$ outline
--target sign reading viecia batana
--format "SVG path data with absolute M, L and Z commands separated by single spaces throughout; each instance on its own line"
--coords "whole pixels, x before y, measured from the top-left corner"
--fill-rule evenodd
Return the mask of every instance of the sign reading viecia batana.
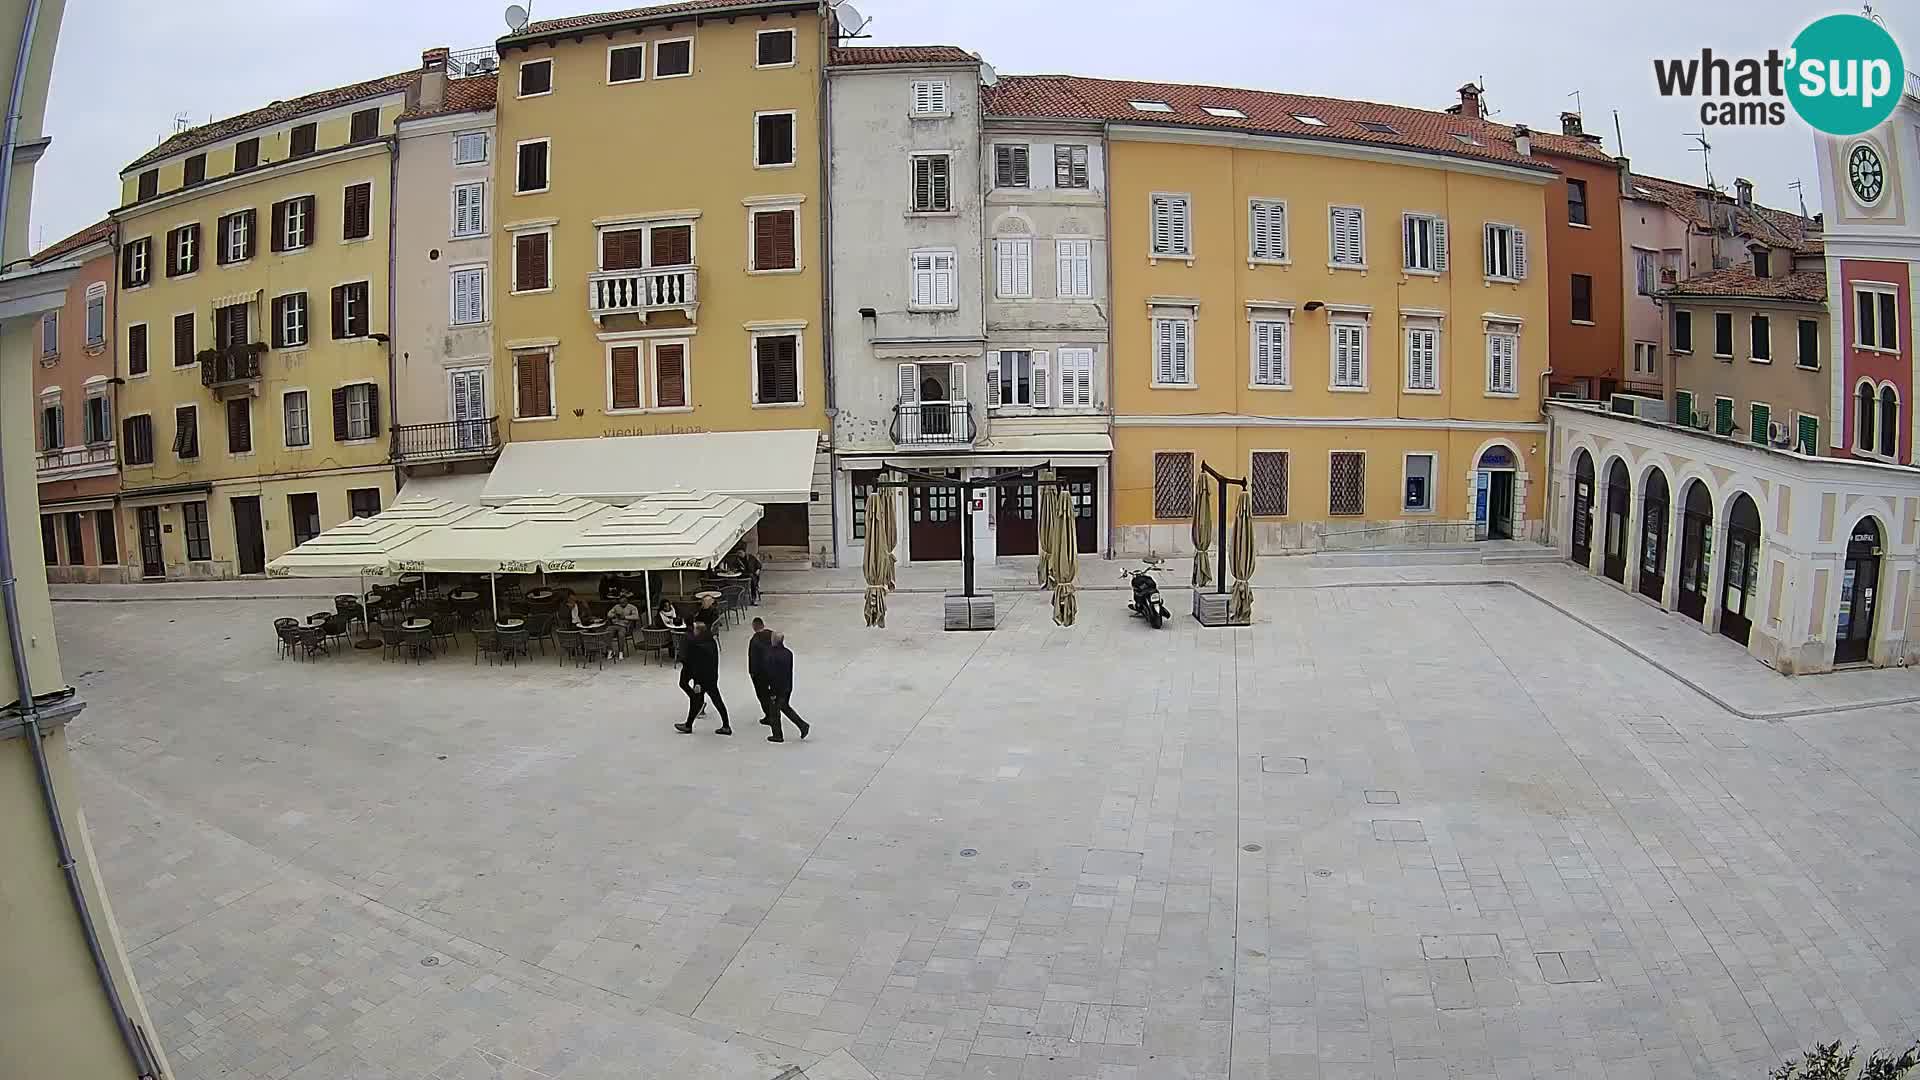
M 1799 32 L 1787 50 L 1771 49 L 1762 57 L 1726 57 L 1704 47 L 1697 57 L 1653 59 L 1656 86 L 1663 97 L 1700 98 L 1699 115 L 1703 126 L 1781 126 L 1787 122 L 1788 106 L 1808 125 L 1829 135 L 1849 136 L 1870 130 L 1890 116 L 1907 82 L 1901 51 L 1890 33 L 1877 20 L 1858 14 L 1834 14 L 1816 20 Z

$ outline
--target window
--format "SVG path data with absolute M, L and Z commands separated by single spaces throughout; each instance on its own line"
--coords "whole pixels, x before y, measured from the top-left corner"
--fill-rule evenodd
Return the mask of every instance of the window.
M 486 229 L 485 204 L 485 181 L 471 181 L 454 185 L 452 192 L 452 224 L 451 235 L 456 238 L 484 236 Z
M 645 47 L 643 43 L 609 48 L 608 53 L 607 81 L 611 84 L 644 80 L 645 68 Z
M 244 261 L 252 257 L 254 250 L 254 223 L 255 211 L 250 208 L 222 215 L 217 222 L 218 239 L 217 264 L 228 265 Z
M 1313 127 L 1326 126 L 1326 122 L 1319 117 L 1309 114 L 1292 114 L 1294 120 L 1307 126 Z
M 1772 357 L 1771 348 L 1770 317 L 1764 314 L 1754 314 L 1751 319 L 1751 359 L 1757 362 L 1770 362 Z
M 867 536 L 868 500 L 879 477 L 879 470 L 862 470 L 850 473 L 851 515 L 851 535 L 853 540 L 862 540 Z M 874 497 L 889 497 L 883 492 Z
M 1332 451 L 1329 460 L 1329 511 L 1330 515 L 1357 516 L 1364 513 L 1365 453 L 1350 451 Z
M 110 404 L 107 395 L 103 391 L 89 394 L 86 398 L 83 416 L 83 433 L 86 442 L 90 444 L 106 443 L 112 441 L 112 424 Z
M 956 306 L 955 275 L 955 253 L 949 250 L 943 251 L 915 251 L 910 256 L 911 278 L 911 306 L 920 309 L 948 309 Z
M 1357 122 L 1360 127 L 1370 132 L 1384 134 L 1396 135 L 1400 133 L 1390 125 L 1382 122 L 1361 120 Z
M 173 324 L 174 350 L 174 366 L 179 367 L 190 366 L 196 362 L 195 336 L 195 316 L 190 313 L 175 315 Z
M 85 341 L 88 348 L 97 348 L 105 344 L 105 331 L 104 310 L 106 294 L 106 284 L 97 282 L 89 285 L 85 293 L 84 305 Z
M 308 393 L 303 390 L 286 392 L 283 396 L 283 427 L 285 444 L 289 449 L 311 446 L 311 431 Z
M 1032 241 L 1025 238 L 1003 238 L 994 240 L 997 284 L 996 295 L 1001 298 L 1028 298 L 1032 296 L 1031 278 L 1032 260 Z
M 1647 251 L 1635 251 L 1635 272 L 1636 290 L 1639 295 L 1652 296 L 1657 292 L 1659 284 L 1658 267 L 1655 254 Z
M 1756 402 L 1750 405 L 1749 441 L 1755 445 L 1767 445 L 1770 437 L 1771 410 L 1769 405 Z
M 1290 323 L 1283 319 L 1254 319 L 1251 323 L 1252 386 L 1268 388 L 1290 388 Z
M 1088 159 L 1088 146 L 1084 144 L 1056 144 L 1054 148 L 1055 187 L 1062 189 L 1086 189 L 1090 187 Z
M 801 400 L 799 376 L 799 338 L 796 333 L 756 336 L 753 341 L 755 357 L 754 404 L 799 404 Z
M 304 249 L 311 244 L 315 205 L 315 196 L 308 195 L 289 199 L 274 204 L 272 208 L 273 240 L 272 251 L 290 251 Z
M 1733 354 L 1733 315 L 1727 312 L 1715 312 L 1714 317 L 1714 353 L 1715 357 L 1731 358 Z
M 1587 192 L 1587 185 L 1584 180 L 1569 178 L 1567 182 L 1567 201 L 1568 223 L 1583 226 L 1588 225 Z
M 1893 351 L 1898 349 L 1898 322 L 1897 293 L 1891 290 L 1855 288 L 1856 313 L 1855 342 L 1860 347 Z
M 317 125 L 312 122 L 297 125 L 291 130 L 289 148 L 290 157 L 299 157 L 314 154 L 317 143 Z
M 1333 326 L 1334 346 L 1334 360 L 1332 385 L 1337 388 L 1365 389 L 1367 382 L 1367 364 L 1366 349 L 1367 325 L 1360 322 L 1335 322 Z
M 1286 204 L 1282 201 L 1255 199 L 1249 202 L 1249 259 L 1259 261 L 1279 262 L 1288 259 L 1288 246 Z
M 551 59 L 543 59 L 521 62 L 518 71 L 519 79 L 518 96 L 526 97 L 543 95 L 552 92 L 552 80 L 553 68 Z
M 1330 247 L 1330 264 L 1336 266 L 1361 267 L 1366 266 L 1364 243 L 1364 211 L 1358 207 L 1334 206 L 1329 210 Z
M 1154 453 L 1154 517 L 1160 519 L 1179 519 L 1192 517 L 1193 513 L 1195 458 L 1192 452 L 1162 451 Z
M 1872 384 L 1863 381 L 1859 384 L 1856 395 L 1857 407 L 1855 422 L 1855 447 L 1859 452 L 1871 454 L 1875 449 L 1876 394 Z
M 1153 100 L 1133 100 L 1128 103 L 1134 110 L 1144 112 L 1173 112 L 1172 106 L 1165 101 Z
M 59 561 L 58 537 L 56 515 L 50 513 L 41 515 L 43 550 L 43 562 L 48 566 L 58 565 Z
M 918 116 L 943 116 L 948 113 L 947 92 L 947 83 L 943 80 L 917 80 L 912 83 L 912 114 Z
M 298 547 L 317 536 L 321 530 L 321 522 L 317 493 L 298 493 L 287 496 L 294 546 Z
M 118 563 L 117 548 L 117 524 L 112 510 L 100 510 L 94 512 L 95 530 L 100 562 L 103 565 L 113 565 Z
M 379 108 L 366 108 L 352 112 L 350 120 L 350 142 L 357 144 L 374 140 L 378 136 L 379 122 Z
M 1092 349 L 1080 348 L 1061 348 L 1056 353 L 1059 378 L 1058 405 L 1062 408 L 1091 408 L 1093 404 L 1094 353 Z
M 796 145 L 795 132 L 796 114 L 791 112 L 756 113 L 755 146 L 756 167 L 776 167 L 794 165 L 796 158 Z
M 692 74 L 692 53 L 693 43 L 690 37 L 656 42 L 654 74 L 656 78 L 665 78 L 685 76 Z
M 1817 416 L 1802 414 L 1797 419 L 1797 427 L 1795 448 L 1802 454 L 1813 456 L 1819 454 L 1819 434 L 1820 422 Z
M 365 239 L 371 235 L 371 183 L 360 183 L 345 187 L 343 194 L 343 240 Z
M 122 280 L 123 288 L 131 289 L 148 285 L 151 280 L 150 256 L 151 238 L 143 237 L 128 242 L 122 253 Z
M 550 181 L 549 170 L 549 153 L 550 141 L 545 138 L 520 143 L 517 148 L 516 193 L 536 193 L 548 190 Z
M 1056 241 L 1056 294 L 1060 298 L 1090 299 L 1094 295 L 1091 251 L 1093 243 L 1088 239 L 1061 239 Z
M 912 208 L 914 212 L 945 212 L 950 210 L 950 161 L 947 154 L 934 155 L 917 155 L 912 158 L 913 177 Z
M 207 506 L 205 501 L 185 502 L 182 507 L 186 553 L 188 559 L 192 561 L 208 561 L 212 558 Z
M 1490 329 L 1487 333 L 1487 390 L 1489 394 L 1511 395 L 1517 393 L 1517 333 L 1511 329 Z
M 792 65 L 795 61 L 795 32 L 791 30 L 762 30 L 756 34 L 756 67 L 776 67 Z
M 1510 281 L 1524 280 L 1527 275 L 1527 260 L 1526 237 L 1524 231 L 1509 225 L 1490 223 L 1484 229 L 1485 276 L 1491 279 Z
M 1882 457 L 1897 458 L 1900 429 L 1899 404 L 1897 391 L 1891 384 L 1882 384 L 1879 394 L 1880 417 L 1879 422 L 1879 452 Z
M 1283 451 L 1253 451 L 1250 456 L 1249 481 L 1249 494 L 1252 501 L 1251 511 L 1254 516 L 1285 516 L 1287 512 L 1289 454 Z
M 614 345 L 608 349 L 608 361 L 609 409 L 613 411 L 642 409 L 642 374 L 640 358 L 642 345 Z
M 752 270 L 758 271 L 798 269 L 797 240 L 797 209 L 773 209 L 751 211 L 753 246 Z
M 1187 195 L 1155 194 L 1151 196 L 1151 210 L 1152 256 L 1192 258 L 1190 204 Z
M 46 451 L 58 450 L 64 448 L 64 410 L 56 397 L 50 403 L 43 406 L 41 413 L 41 450 Z
M 1431 512 L 1434 508 L 1432 484 L 1435 466 L 1436 455 L 1429 453 L 1410 453 L 1405 456 L 1405 488 L 1403 498 L 1403 511 L 1414 513 Z
M 1416 214 L 1404 214 L 1403 219 L 1403 265 L 1405 269 L 1437 273 L 1447 270 L 1447 226 L 1444 219 L 1432 215 Z
M 449 322 L 454 325 L 472 325 L 486 322 L 486 270 L 484 266 L 454 268 L 450 274 L 451 309 Z
M 333 428 L 335 441 L 354 441 L 374 438 L 379 434 L 378 389 L 374 383 L 358 383 L 332 390 Z
M 996 144 L 995 149 L 995 188 L 1025 188 L 1030 186 L 1029 146 L 1025 144 Z
M 1797 352 L 1796 363 L 1798 367 L 1809 369 L 1819 369 L 1819 344 L 1820 334 L 1818 321 L 1803 319 L 1797 321 Z
M 122 421 L 123 436 L 122 450 L 126 463 L 130 465 L 152 465 L 154 458 L 154 448 L 151 416 L 143 414 L 128 417 Z
M 1677 353 L 1691 353 L 1693 345 L 1692 340 L 1693 323 L 1691 310 L 1675 308 L 1672 317 L 1672 350 Z
M 172 277 L 188 275 L 196 272 L 199 264 L 199 224 L 193 223 L 173 229 L 168 233 L 168 257 L 167 276 Z
M 361 488 L 348 490 L 349 514 L 355 518 L 367 518 L 377 516 L 381 510 L 380 490 L 376 488 Z
M 1152 386 L 1194 386 L 1191 349 L 1194 320 L 1187 318 L 1155 318 L 1154 323 L 1155 361 Z
M 693 264 L 693 227 L 689 224 L 655 225 L 649 229 L 649 251 L 650 265 L 654 267 L 689 266 Z
M 690 405 L 687 388 L 686 345 L 682 343 L 655 343 L 653 347 L 654 407 L 662 409 L 686 408 Z
M 533 292 L 551 288 L 550 269 L 550 233 L 543 231 L 516 234 L 514 248 L 514 292 Z
M 454 136 L 453 163 L 457 166 L 463 165 L 484 164 L 488 159 L 489 137 L 487 132 L 464 132 Z
M 1413 326 L 1406 330 L 1405 390 L 1419 392 L 1438 391 L 1438 351 L 1440 332 L 1436 326 Z
M 988 368 L 988 404 L 990 408 L 1011 405 L 1021 406 L 1046 404 L 1044 359 L 1040 361 L 1037 370 L 1035 354 L 1030 350 L 1009 350 L 999 350 L 990 357 Z
M 58 355 L 60 338 L 59 331 L 59 310 L 52 310 L 44 313 L 42 317 L 41 334 L 42 357 L 53 357 Z
M 542 351 L 515 354 L 516 405 L 515 418 L 520 419 L 550 418 L 555 415 L 552 394 L 550 353 Z
M 1238 108 L 1222 106 L 1203 106 L 1203 111 L 1214 117 L 1223 118 L 1246 118 L 1246 114 Z
M 307 297 L 304 291 L 275 297 L 272 302 L 272 343 L 275 348 L 295 348 L 305 346 L 308 342 L 308 312 Z
M 1734 402 L 1732 398 L 1716 396 L 1715 400 L 1714 423 L 1715 434 L 1722 436 L 1729 436 L 1734 428 Z
M 1770 265 L 1769 252 L 1763 249 L 1752 251 L 1752 263 L 1754 276 L 1763 279 L 1768 278 Z
M 175 455 L 182 459 L 198 458 L 197 417 L 197 407 L 190 405 L 176 407 L 175 437 L 173 447 Z
M 1593 323 L 1592 297 L 1592 276 L 1583 274 L 1573 274 L 1570 278 L 1570 320 L 1576 323 Z
M 127 369 L 130 376 L 137 376 L 146 374 L 148 370 L 148 328 L 146 323 L 128 325 L 127 334 Z
M 1633 373 L 1637 376 L 1656 376 L 1656 343 L 1636 341 L 1633 345 Z
M 197 153 L 186 158 L 183 164 L 183 187 L 189 187 L 204 183 L 206 174 L 206 155 L 202 153 Z
M 251 397 L 243 396 L 228 399 L 225 403 L 229 453 L 234 455 L 251 453 L 253 447 L 251 425 Z
M 158 169 L 151 169 L 143 172 L 139 175 L 137 185 L 137 200 L 142 201 L 156 197 L 158 192 Z
M 642 359 L 644 344 L 614 345 L 608 351 L 609 409 L 615 411 L 638 410 L 647 407 Z M 681 408 L 686 407 L 684 343 L 660 343 L 653 346 L 653 408 Z
M 74 512 L 62 515 L 70 564 L 81 565 L 86 564 L 86 554 L 84 548 L 83 513 Z
M 366 337 L 369 332 L 369 287 L 367 282 L 357 282 L 334 287 L 332 291 L 332 338 L 337 339 Z

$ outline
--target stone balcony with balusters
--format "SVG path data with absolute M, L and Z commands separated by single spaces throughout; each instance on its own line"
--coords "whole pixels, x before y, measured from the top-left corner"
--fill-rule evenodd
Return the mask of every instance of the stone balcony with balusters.
M 608 315 L 637 315 L 643 319 L 654 312 L 679 311 L 691 322 L 695 317 L 698 305 L 698 269 L 693 264 L 658 268 L 596 271 L 588 275 L 588 297 L 589 313 L 597 322 Z

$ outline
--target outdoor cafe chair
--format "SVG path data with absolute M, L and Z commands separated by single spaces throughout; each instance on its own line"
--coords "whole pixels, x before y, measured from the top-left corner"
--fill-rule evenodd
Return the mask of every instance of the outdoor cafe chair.
M 311 660 L 317 653 L 330 653 L 327 643 L 327 637 L 323 626 L 311 626 L 304 628 L 299 628 L 294 631 L 303 656 Z
M 379 634 L 383 647 L 383 659 L 398 660 L 406 642 L 406 634 L 395 624 L 391 625 L 384 622 L 379 626 Z
M 597 663 L 602 670 L 607 660 L 612 657 L 614 632 L 610 629 L 582 631 L 580 635 L 580 661 L 581 665 L 591 662 Z
M 481 656 L 490 656 L 493 662 L 498 662 L 500 658 L 500 632 L 490 627 L 474 627 L 473 632 L 475 647 L 475 666 L 479 663 Z
M 640 652 L 662 659 L 670 659 L 673 642 L 670 632 L 664 628 L 639 628 L 636 649 Z
M 559 662 L 564 663 L 567 658 L 571 657 L 575 659 L 576 663 L 580 663 L 582 632 L 577 630 L 569 629 L 558 629 L 553 632 L 553 636 L 558 646 L 558 656 Z
M 519 658 L 529 656 L 529 633 L 526 628 L 509 630 L 499 630 L 496 635 L 498 656 L 503 659 L 513 661 L 516 667 Z
M 343 613 L 336 613 L 326 619 L 320 624 L 326 638 L 330 641 L 346 642 L 351 624 L 349 616 Z
M 547 642 L 552 641 L 556 642 L 555 635 L 556 616 L 552 611 L 535 608 L 526 617 L 526 630 L 530 641 L 540 642 L 544 654 Z
M 432 658 L 434 651 L 433 631 L 430 627 L 417 630 L 402 631 L 409 652 L 417 664 L 422 657 Z
M 294 654 L 298 647 L 297 639 L 292 632 L 299 629 L 299 620 L 285 617 L 274 620 L 274 627 L 278 645 L 278 655 L 283 659 Z
M 443 613 L 434 615 L 432 621 L 431 633 L 436 642 L 443 641 L 447 643 L 449 651 L 457 642 L 458 617 L 452 614 Z

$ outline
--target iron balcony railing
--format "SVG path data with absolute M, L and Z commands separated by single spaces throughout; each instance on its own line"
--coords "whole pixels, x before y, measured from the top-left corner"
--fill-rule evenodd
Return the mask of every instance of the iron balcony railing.
M 480 419 L 412 425 L 398 425 L 390 429 L 392 459 L 396 462 L 417 462 L 494 454 L 500 450 L 496 416 Z
M 698 271 L 693 265 L 649 269 L 596 271 L 589 274 L 589 313 L 594 317 L 618 314 L 643 314 L 658 310 L 680 310 L 691 316 L 698 303 Z
M 196 358 L 200 361 L 203 386 L 217 387 L 229 384 L 251 382 L 261 379 L 261 358 L 266 349 L 265 343 L 240 342 L 201 351 Z
M 891 430 L 892 441 L 898 446 L 965 446 L 974 443 L 976 432 L 971 403 L 966 401 L 928 402 L 896 403 Z

